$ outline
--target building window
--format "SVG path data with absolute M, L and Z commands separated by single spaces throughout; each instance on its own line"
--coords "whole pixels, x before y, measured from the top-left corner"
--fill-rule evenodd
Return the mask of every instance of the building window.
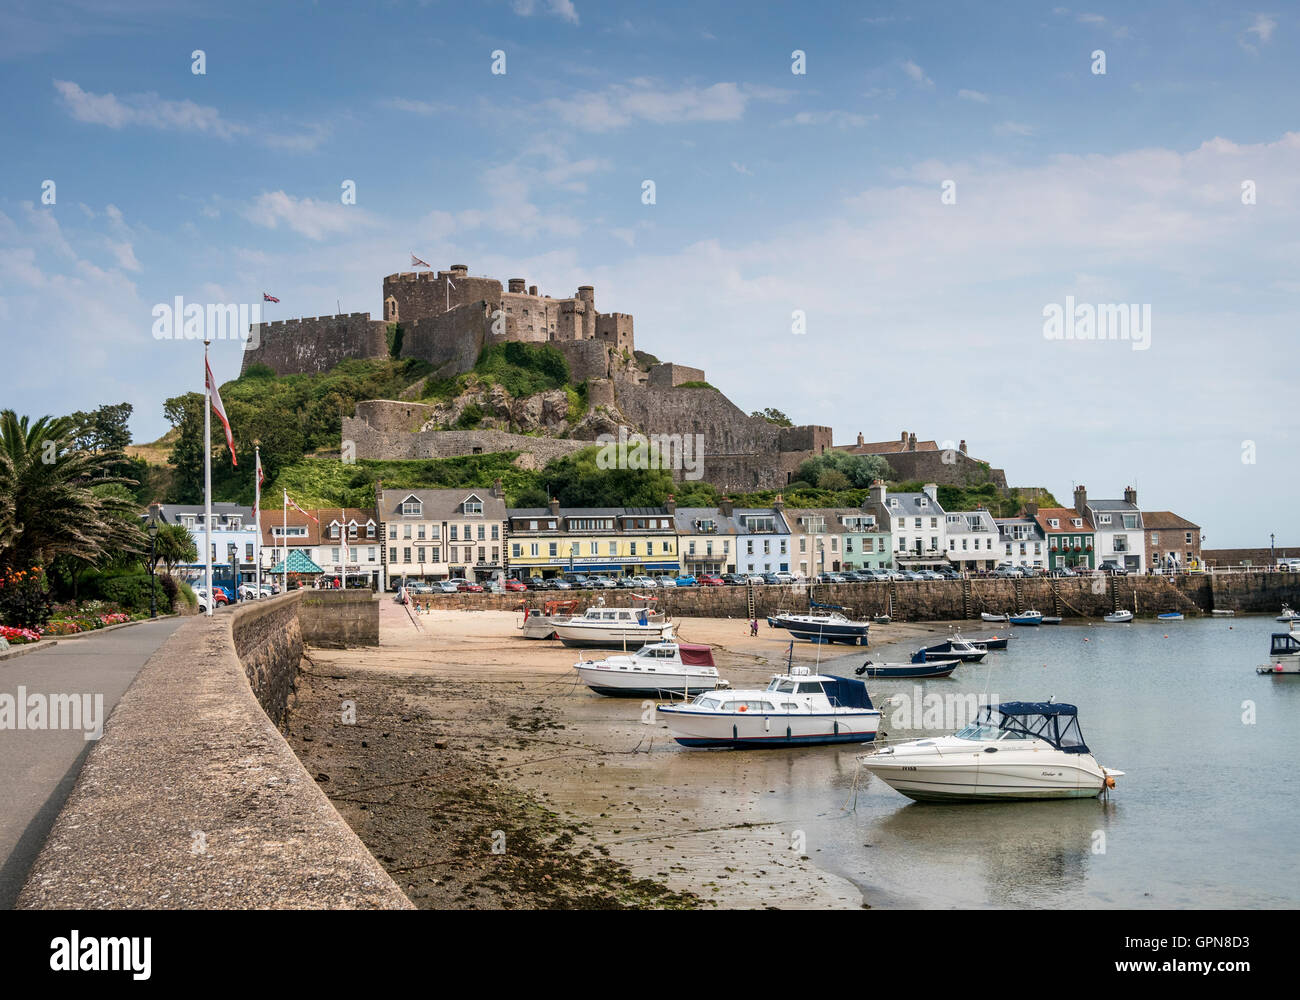
M 389 552 L 388 561 L 391 563 L 397 563 L 397 547 L 390 547 Z
M 441 562 L 440 546 L 434 546 L 432 549 L 432 562 Z
M 401 511 L 402 516 L 420 516 L 422 509 L 422 504 L 417 500 L 410 500 L 402 502 Z
M 500 525 L 494 522 L 491 526 L 491 538 L 494 542 L 499 539 L 499 529 Z
M 522 555 L 522 546 L 517 543 L 513 543 L 511 547 L 511 552 L 512 558 L 520 558 Z
M 417 562 L 424 563 L 426 559 L 426 548 L 421 546 L 416 548 L 417 556 Z
M 550 542 L 548 547 L 550 548 L 548 553 L 550 557 L 557 557 L 558 553 L 558 544 L 554 542 Z
M 403 552 L 403 563 L 411 563 L 411 555 L 412 551 L 411 547 L 404 547 Z

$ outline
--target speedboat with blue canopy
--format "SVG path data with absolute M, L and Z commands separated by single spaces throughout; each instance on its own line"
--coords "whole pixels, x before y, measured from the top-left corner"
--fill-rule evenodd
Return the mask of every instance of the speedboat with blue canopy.
M 950 735 L 904 742 L 859 757 L 860 765 L 902 794 L 921 802 L 971 802 L 1096 797 L 1115 785 L 1115 779 L 1125 772 L 1099 766 L 1082 736 L 1076 706 L 1051 702 L 1010 702 L 983 706 L 974 722 Z

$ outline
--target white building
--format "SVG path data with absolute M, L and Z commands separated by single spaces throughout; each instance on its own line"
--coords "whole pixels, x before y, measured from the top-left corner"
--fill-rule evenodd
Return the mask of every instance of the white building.
M 1132 487 L 1126 487 L 1123 500 L 1089 500 L 1085 486 L 1077 486 L 1074 492 L 1075 509 L 1092 521 L 1095 537 L 1095 560 L 1098 568 L 1105 568 L 1105 564 L 1112 563 L 1134 573 L 1144 573 L 1146 569 L 1146 538 L 1141 513 L 1137 505 L 1137 493 Z
M 1047 551 L 1046 536 L 1042 528 L 1034 518 L 1025 516 L 1012 518 L 996 519 L 999 532 L 999 544 L 1001 548 L 998 561 L 1020 568 L 1048 569 L 1049 556 Z
M 734 508 L 731 517 L 737 528 L 736 541 L 736 572 L 743 574 L 760 574 L 791 571 L 791 532 L 783 511 L 784 504 L 780 500 L 771 508 L 748 509 Z
M 881 489 L 881 502 L 889 515 L 896 564 L 899 569 L 911 569 L 947 563 L 947 532 L 946 513 L 937 500 L 937 484 L 926 484 L 921 493 L 890 493 Z
M 988 510 L 982 508 L 971 512 L 948 512 L 944 515 L 946 550 L 947 559 L 955 568 L 964 571 L 992 570 L 1000 559 L 999 535 L 998 526 Z

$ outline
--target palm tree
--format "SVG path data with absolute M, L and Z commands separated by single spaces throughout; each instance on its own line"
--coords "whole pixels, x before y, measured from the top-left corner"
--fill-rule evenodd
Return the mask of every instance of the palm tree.
M 102 488 L 114 484 L 135 484 L 132 480 L 109 474 L 107 470 L 122 459 L 121 453 L 94 454 L 72 448 L 74 426 L 71 419 L 45 416 L 32 423 L 10 410 L 0 411 L 0 567 L 28 568 L 35 565 L 48 566 L 58 555 L 95 563 L 140 550 L 143 538 L 134 503 L 124 491 Z

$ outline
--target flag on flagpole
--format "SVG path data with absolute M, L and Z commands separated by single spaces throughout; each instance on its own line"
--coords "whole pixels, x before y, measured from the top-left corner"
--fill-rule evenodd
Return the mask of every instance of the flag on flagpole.
M 286 503 L 319 525 L 319 519 L 315 517 L 299 506 L 289 497 L 286 490 L 285 495 Z
M 428 268 L 432 266 L 412 253 L 411 254 L 411 266 L 416 267 L 424 267 Z
M 264 302 L 279 303 L 280 299 L 269 294 L 264 292 L 263 294 L 263 298 Z
M 256 478 L 258 495 L 260 498 L 260 488 L 265 484 L 265 475 L 260 460 L 260 449 L 256 457 Z
M 212 408 L 223 425 L 227 444 L 231 455 L 232 466 L 237 467 L 237 461 L 231 428 L 216 384 L 209 365 L 205 357 L 205 365 L 207 384 L 210 394 Z

